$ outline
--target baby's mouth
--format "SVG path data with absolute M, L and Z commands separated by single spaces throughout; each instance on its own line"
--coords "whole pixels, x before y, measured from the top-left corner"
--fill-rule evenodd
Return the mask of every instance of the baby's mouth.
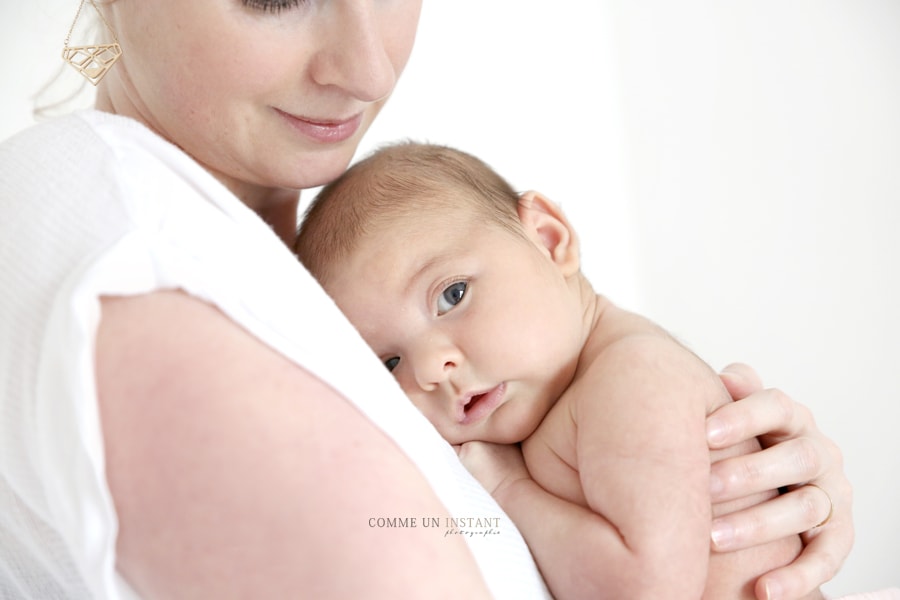
M 471 397 L 467 403 L 463 407 L 464 414 L 468 414 L 474 407 L 478 405 L 479 401 L 480 401 L 487 396 L 487 393 L 480 393 L 482 394 L 477 394 Z
M 488 391 L 474 394 L 463 399 L 458 414 L 458 419 L 461 424 L 470 424 L 481 420 L 493 411 L 502 402 L 505 392 L 505 383 L 501 383 Z

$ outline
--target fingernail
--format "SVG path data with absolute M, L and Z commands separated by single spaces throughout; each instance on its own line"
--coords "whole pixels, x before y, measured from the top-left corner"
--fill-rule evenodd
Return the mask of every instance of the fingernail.
M 713 520 L 711 531 L 711 539 L 714 546 L 720 550 L 727 549 L 732 543 L 734 536 L 734 531 L 732 526 L 725 522 Z
M 710 474 L 709 484 L 710 494 L 713 500 L 716 500 L 719 496 L 724 490 L 724 483 L 721 478 L 713 473 Z
M 727 378 L 734 380 L 738 380 L 738 375 L 730 370 L 729 371 L 727 367 L 719 372 L 719 377 L 722 378 L 722 377 Z
M 726 432 L 724 423 L 721 418 L 714 416 L 707 419 L 706 426 L 707 439 L 710 444 L 719 444 L 725 441 Z
M 766 596 L 766 600 L 780 600 L 782 597 L 782 589 L 779 583 L 775 581 L 767 581 L 764 587 Z

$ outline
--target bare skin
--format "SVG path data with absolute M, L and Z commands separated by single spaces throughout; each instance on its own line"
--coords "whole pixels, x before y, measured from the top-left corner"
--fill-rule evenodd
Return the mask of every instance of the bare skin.
M 726 448 L 750 437 L 757 437 L 764 448 L 763 452 L 723 460 L 714 464 L 711 471 L 711 497 L 714 502 L 733 500 L 747 494 L 783 486 L 790 486 L 790 491 L 770 501 L 713 519 L 713 551 L 723 552 L 754 546 L 750 539 L 762 542 L 783 537 L 784 532 L 800 530 L 804 546 L 803 553 L 792 563 L 763 575 L 756 583 L 757 598 L 777 599 L 801 597 L 835 576 L 849 553 L 854 541 L 852 514 L 853 494 L 852 487 L 843 470 L 843 456 L 838 446 L 817 428 L 812 413 L 778 389 L 764 389 L 758 374 L 745 364 L 731 364 L 719 375 L 732 397 L 740 402 L 728 403 L 713 413 L 707 421 L 707 438 L 712 449 Z M 818 489 L 804 485 L 793 485 L 797 481 L 813 482 L 827 490 L 831 501 Z M 827 525 L 817 526 L 829 513 L 831 507 L 833 511 Z
M 707 414 L 732 400 L 721 383 L 702 363 L 651 324 L 596 297 L 594 325 L 582 356 L 596 358 L 578 368 L 572 383 L 518 452 L 516 447 L 471 442 L 461 445 L 461 458 L 515 520 L 525 534 L 550 585 L 558 598 L 754 598 L 758 576 L 794 561 L 801 549 L 800 539 L 795 535 L 736 552 L 709 554 L 709 519 L 767 501 L 778 494 L 766 492 L 710 506 L 707 464 L 760 450 L 756 439 L 710 454 L 702 440 L 702 425 Z M 804 597 L 817 600 L 823 596 L 816 590 Z
M 521 231 L 515 233 L 469 208 L 464 192 L 451 192 L 454 202 L 437 202 L 389 222 L 372 217 L 375 222 L 327 272 L 322 284 L 390 370 L 410 399 L 449 443 L 460 444 L 462 461 L 494 496 L 522 531 L 553 594 L 559 598 L 755 598 L 755 582 L 762 574 L 792 562 L 803 548 L 796 534 L 737 552 L 709 555 L 710 519 L 773 499 L 777 492 L 768 491 L 712 505 L 709 481 L 710 463 L 761 450 L 756 439 L 710 453 L 705 437 L 705 418 L 732 399 L 716 374 L 660 328 L 598 296 L 580 270 L 576 234 L 557 206 L 535 191 L 520 195 L 518 208 Z
M 343 398 L 308 373 L 261 344 L 211 306 L 177 292 L 162 292 L 128 299 L 105 299 L 97 343 L 98 387 L 108 461 L 107 474 L 120 522 L 118 568 L 131 584 L 145 598 L 213 598 L 302 597 L 359 598 L 490 597 L 463 540 L 444 540 L 421 529 L 378 529 L 365 526 L 370 516 L 401 514 L 448 515 L 427 484 L 401 451 Z M 347 494 L 347 481 L 353 481 L 354 494 Z
M 484 598 L 489 594 L 465 543 L 424 536 L 421 529 L 389 530 L 367 528 L 367 518 L 384 514 L 447 514 L 422 475 L 393 443 L 349 403 L 313 375 L 271 350 L 210 305 L 177 292 L 159 292 L 137 297 L 103 299 L 96 349 L 97 383 L 107 459 L 107 474 L 119 521 L 117 568 L 143 597 L 350 597 L 418 598 L 435 592 Z M 313 7 L 300 3 L 153 0 L 105 4 L 106 18 L 127 51 L 98 87 L 96 108 L 137 120 L 185 151 L 287 240 L 294 234 L 300 189 L 326 182 L 345 169 L 360 139 L 389 96 L 411 52 L 420 5 L 416 0 L 383 4 L 360 0 L 338 0 Z M 315 132 L 336 131 L 336 142 Z
M 118 569 L 146 597 L 211 597 L 316 596 L 343 597 L 486 597 L 487 591 L 465 546 L 420 538 L 413 532 L 361 532 L 348 523 L 380 511 L 439 514 L 446 512 L 406 457 L 348 402 L 301 368 L 288 363 L 210 306 L 177 293 L 161 292 L 142 297 L 104 299 L 97 343 L 98 386 L 110 485 L 120 521 Z M 98 88 L 98 108 L 137 119 L 187 152 L 286 239 L 294 232 L 298 190 L 334 179 L 346 167 L 359 140 L 392 91 L 411 48 L 419 6 L 415 2 L 381 3 L 341 0 L 323 3 L 321 11 L 304 12 L 305 2 L 270 15 L 235 2 L 158 0 L 103 4 L 109 22 L 128 51 Z M 326 123 L 361 115 L 361 126 L 352 138 L 323 151 L 321 144 L 298 143 L 283 125 L 283 113 Z M 770 483 L 741 479 L 727 493 L 746 494 L 745 487 Z M 736 543 L 759 542 L 755 529 L 742 528 Z M 347 498 L 346 481 L 357 481 L 359 493 Z M 243 48 L 222 60 L 222 48 Z M 327 433 L 341 431 L 340 444 Z

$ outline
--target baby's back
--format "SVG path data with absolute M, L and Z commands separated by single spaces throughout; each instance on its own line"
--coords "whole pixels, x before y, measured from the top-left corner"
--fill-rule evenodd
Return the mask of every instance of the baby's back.
M 621 339 L 615 333 L 616 329 L 639 330 L 646 325 L 648 331 L 662 331 L 641 317 L 612 308 L 609 315 L 595 333 L 586 345 L 581 359 L 586 366 L 578 372 L 567 390 L 549 412 L 535 432 L 522 445 L 528 469 L 535 481 L 551 493 L 570 502 L 589 508 L 578 467 L 577 436 L 585 434 L 585 427 L 577 424 L 578 405 L 584 402 L 584 395 L 588 394 L 591 402 L 604 402 L 602 391 L 604 384 L 584 375 L 585 371 L 597 367 L 593 361 L 602 360 L 611 340 Z M 703 597 L 711 600 L 755 598 L 754 586 L 759 576 L 793 561 L 802 550 L 801 539 L 796 535 L 747 549 L 724 553 L 710 552 L 706 586 Z M 732 400 L 711 368 L 708 373 L 715 393 L 705 394 L 693 388 L 673 391 L 679 402 L 704 402 L 703 406 L 696 406 L 686 413 L 701 419 Z M 761 503 L 777 495 L 778 491 L 770 491 L 711 506 L 713 518 Z M 753 453 L 760 450 L 760 443 L 754 439 L 728 449 L 710 451 L 709 465 L 730 457 Z M 620 417 L 611 407 L 607 412 L 610 423 Z M 694 427 L 700 436 L 705 429 L 705 422 L 700 422 Z M 683 552 L 684 548 L 672 547 L 671 553 Z M 822 598 L 818 592 L 808 598 Z M 667 408 L 660 406 L 661 415 Z M 660 400 L 669 403 L 671 397 Z M 651 343 L 647 348 L 658 348 Z

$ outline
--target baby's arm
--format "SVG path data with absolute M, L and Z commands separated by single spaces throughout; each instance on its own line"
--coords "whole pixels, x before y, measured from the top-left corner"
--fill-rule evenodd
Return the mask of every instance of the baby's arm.
M 708 409 L 730 399 L 718 377 L 708 366 L 665 334 L 651 332 L 626 335 L 605 345 L 573 387 L 577 441 L 577 466 L 586 502 L 592 510 L 607 519 L 619 533 L 618 545 L 594 564 L 604 566 L 622 586 L 623 597 L 700 598 L 707 581 L 710 521 L 709 474 L 710 457 L 705 434 L 705 417 Z
M 577 430 L 577 469 L 584 495 L 573 503 L 551 493 L 532 480 L 520 459 L 517 464 L 514 453 L 487 446 L 464 447 L 462 457 L 522 530 L 554 595 L 558 598 L 700 598 L 706 582 L 709 546 L 710 506 L 708 491 L 709 455 L 705 439 L 706 405 L 727 401 L 728 396 L 716 375 L 702 362 L 647 321 L 612 308 L 604 315 L 603 330 L 587 349 L 587 363 L 566 395 Z M 523 444 L 528 461 L 540 451 L 536 437 Z
M 476 441 L 463 444 L 460 453 L 461 460 L 486 487 L 509 515 L 523 534 L 554 597 L 558 600 L 585 598 L 636 599 L 648 598 L 698 599 L 700 592 L 688 573 L 673 581 L 656 584 L 650 580 L 654 575 L 652 568 L 643 573 L 637 564 L 626 573 L 620 567 L 626 562 L 634 562 L 617 529 L 611 522 L 583 505 L 564 499 L 547 491 L 530 477 L 518 445 L 502 445 Z M 675 553 L 677 549 L 669 548 L 668 553 Z

